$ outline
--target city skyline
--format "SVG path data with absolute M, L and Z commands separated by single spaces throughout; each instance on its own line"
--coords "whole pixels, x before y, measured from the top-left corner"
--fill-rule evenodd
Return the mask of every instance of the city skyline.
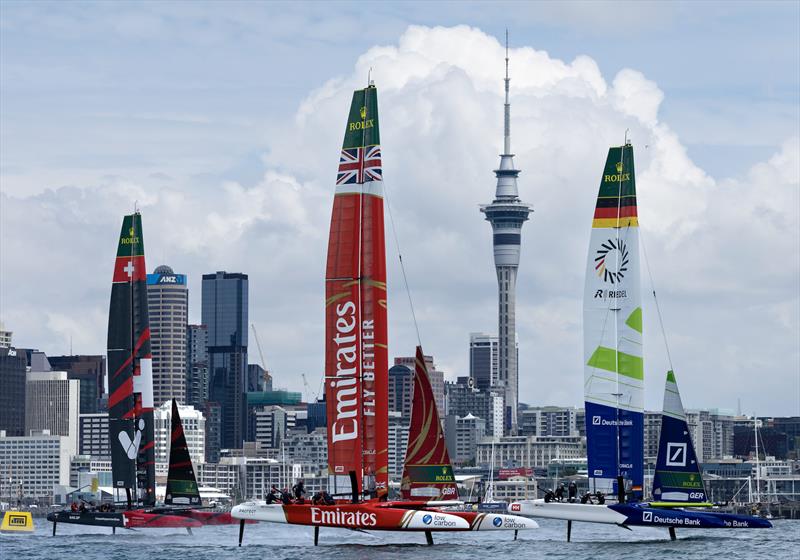
M 1 317 L 18 347 L 36 347 L 54 355 L 67 353 L 71 336 L 76 354 L 99 354 L 104 348 L 111 255 L 119 219 L 138 201 L 148 233 L 148 261 L 153 265 L 168 263 L 189 276 L 189 323 L 198 323 L 201 275 L 218 270 L 244 271 L 252 281 L 250 316 L 262 337 L 267 364 L 278 386 L 300 391 L 304 372 L 314 387 L 323 365 L 322 305 L 325 240 L 343 109 L 352 89 L 364 85 L 369 67 L 380 91 L 387 185 L 425 349 L 450 379 L 468 374 L 469 332 L 494 332 L 497 316 L 491 244 L 477 206 L 491 197 L 489 181 L 501 148 L 503 28 L 508 22 L 480 21 L 461 11 L 448 24 L 466 22 L 477 27 L 410 27 L 399 15 L 345 47 L 326 34 L 338 61 L 326 68 L 288 59 L 303 71 L 299 77 L 268 56 L 261 63 L 274 75 L 288 76 L 285 84 L 256 82 L 249 73 L 259 65 L 249 56 L 224 72 L 213 58 L 209 75 L 199 72 L 184 90 L 139 48 L 144 37 L 169 45 L 168 34 L 199 48 L 223 44 L 232 25 L 258 30 L 242 20 L 222 19 L 202 43 L 190 11 L 175 22 L 160 9 L 146 10 L 120 30 L 120 45 L 82 72 L 84 86 L 63 75 L 65 117 L 30 121 L 30 131 L 18 125 L 33 110 L 21 98 L 31 90 L 48 106 L 47 69 L 78 65 L 82 53 L 57 48 L 81 29 L 112 15 L 104 9 L 81 25 L 67 8 L 60 24 L 33 7 L 4 9 L 2 16 L 2 186 Z M 789 125 L 797 122 L 796 91 L 796 29 L 779 24 L 797 12 L 772 6 L 760 16 L 774 22 L 770 61 L 753 65 L 742 83 L 701 71 L 713 61 L 726 68 L 751 60 L 730 44 L 694 49 L 695 59 L 676 64 L 656 56 L 657 45 L 686 13 L 663 7 L 663 22 L 632 9 L 622 22 L 648 30 L 654 44 L 623 58 L 608 37 L 568 10 L 543 9 L 545 16 L 520 17 L 520 30 L 510 29 L 516 158 L 522 168 L 520 197 L 536 206 L 536 217 L 527 227 L 517 292 L 521 402 L 575 405 L 582 401 L 580 306 L 583 267 L 594 199 L 607 146 L 620 144 L 629 127 L 636 152 L 643 234 L 685 403 L 690 408 L 713 406 L 735 410 L 738 397 L 746 413 L 798 414 L 800 403 L 798 332 L 798 141 Z M 410 355 L 416 342 L 394 248 L 389 244 L 390 356 Z M 654 306 L 645 302 L 646 409 L 659 410 L 666 364 Z M 31 15 L 53 36 L 39 45 L 46 62 L 32 63 L 23 52 L 28 41 L 41 38 L 26 22 Z M 25 280 L 65 269 L 76 262 L 54 291 Z M 224 107 L 190 88 L 212 81 Z M 719 117 L 702 96 L 725 89 Z M 581 37 L 577 48 L 554 36 L 553 26 Z M 312 57 L 324 48 L 311 40 L 292 57 Z M 48 136 L 53 127 L 64 131 L 32 151 L 31 138 Z M 113 86 L 113 63 L 133 77 Z M 111 92 L 112 103 L 91 106 L 95 92 Z M 141 87 L 154 88 L 159 101 L 131 95 Z M 698 45 L 698 29 L 687 21 L 687 45 Z M 237 43 L 221 50 L 230 61 L 247 46 Z M 59 139 L 84 127 L 73 148 Z M 156 64 L 152 78 L 136 83 L 150 63 Z M 254 91 L 246 94 L 232 85 L 240 79 Z M 742 7 L 733 14 L 744 20 L 752 14 Z M 750 38 L 756 61 L 763 47 Z M 643 269 L 643 294 L 652 291 Z M 716 13 L 705 5 L 699 18 Z

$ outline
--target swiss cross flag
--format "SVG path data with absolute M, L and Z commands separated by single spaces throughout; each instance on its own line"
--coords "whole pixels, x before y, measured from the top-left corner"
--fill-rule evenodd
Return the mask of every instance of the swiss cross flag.
M 113 282 L 146 281 L 146 273 L 145 260 L 143 256 L 124 256 L 116 258 L 114 273 L 113 278 Z

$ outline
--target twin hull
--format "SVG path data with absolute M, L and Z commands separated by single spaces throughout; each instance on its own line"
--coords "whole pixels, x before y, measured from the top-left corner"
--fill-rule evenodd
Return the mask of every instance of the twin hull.
M 321 506 L 293 504 L 285 505 L 260 502 L 247 502 L 234 507 L 231 513 L 233 518 L 238 519 L 302 525 L 365 529 L 369 530 L 432 531 L 503 530 L 515 530 L 532 529 L 539 526 L 534 521 L 517 516 L 500 514 L 495 515 L 471 512 L 459 512 L 419 509 L 408 509 L 368 504 L 342 504 L 334 506 Z
M 200 527 L 206 525 L 225 525 L 238 523 L 239 519 L 232 519 L 230 512 L 217 512 L 188 509 L 171 512 L 167 510 L 160 511 L 130 510 L 118 512 L 101 512 L 91 511 L 83 512 L 61 511 L 48 514 L 47 519 L 52 522 L 106 527 L 125 528 L 187 528 Z
M 697 528 L 768 528 L 772 526 L 769 521 L 755 517 L 715 512 L 665 508 L 651 508 L 646 503 L 601 505 L 558 502 L 546 502 L 540 499 L 514 502 L 509 505 L 509 511 L 515 514 L 526 516 L 587 522 L 613 524 L 629 526 L 649 526 Z

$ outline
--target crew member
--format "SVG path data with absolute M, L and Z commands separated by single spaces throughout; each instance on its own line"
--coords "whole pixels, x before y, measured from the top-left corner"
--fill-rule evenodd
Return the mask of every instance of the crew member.
M 556 488 L 555 493 L 555 499 L 560 502 L 563 501 L 564 497 L 565 484 L 563 482 Z
M 577 496 L 577 485 L 574 480 L 569 481 L 568 490 L 569 502 L 573 504 L 576 500 Z
M 306 493 L 304 486 L 304 480 L 300 479 L 293 487 L 292 489 L 296 503 L 300 503 L 300 504 L 304 503 L 304 497 Z

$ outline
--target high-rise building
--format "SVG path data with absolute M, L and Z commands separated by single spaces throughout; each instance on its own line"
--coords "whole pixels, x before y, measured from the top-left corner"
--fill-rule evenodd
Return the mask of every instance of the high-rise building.
M 291 419 L 286 409 L 279 406 L 266 406 L 259 409 L 256 409 L 251 412 L 251 424 L 252 440 L 256 442 L 256 446 L 258 450 L 275 449 L 279 449 L 286 435 Z
M 389 411 L 400 413 L 401 422 L 410 423 L 413 392 L 413 371 L 408 367 L 404 365 L 395 365 L 388 370 L 389 383 L 388 394 Z
M 506 429 L 511 433 L 516 433 L 517 425 L 518 390 L 518 353 L 516 349 L 515 297 L 517 272 L 520 258 L 521 228 L 532 210 L 530 205 L 520 200 L 517 184 L 519 172 L 514 166 L 510 140 L 510 116 L 508 62 L 508 49 L 506 48 L 505 102 L 504 109 L 504 152 L 501 156 L 499 169 L 494 171 L 497 179 L 495 199 L 491 204 L 481 206 L 481 211 L 492 225 L 493 236 L 494 259 L 498 283 L 498 322 L 499 354 L 498 385 L 503 391 Z
M 455 383 L 447 382 L 446 387 L 446 406 L 444 415 L 452 415 L 462 417 L 472 415 L 485 420 L 486 424 L 485 428 L 487 437 L 498 439 L 503 435 L 503 420 L 504 416 L 503 397 L 491 391 L 482 391 L 472 387 L 470 377 L 459 377 Z
M 0 348 L 5 348 L 7 349 L 11 347 L 12 336 L 13 332 L 5 330 L 4 324 L 0 320 Z
M 448 452 L 453 463 L 458 466 L 470 464 L 474 465 L 477 452 L 477 444 L 484 438 L 486 431 L 486 421 L 470 414 L 462 418 L 454 415 L 447 416 L 445 420 L 445 435 Z
M 18 352 L 14 347 L 0 347 L 0 430 L 4 430 L 9 437 L 20 437 L 26 435 L 25 428 L 26 374 L 27 360 L 24 352 Z
M 390 479 L 398 482 L 402 477 L 409 435 L 409 420 L 402 417 L 400 412 L 390 410 L 389 414 L 388 439 L 388 463 Z
M 151 337 L 153 380 L 153 401 L 156 408 L 174 398 L 180 403 L 186 403 L 187 341 L 188 293 L 185 274 L 175 274 L 170 266 L 162 265 L 155 269 L 154 274 L 147 274 L 147 288 L 148 308 Z
M 79 444 L 78 455 L 89 456 L 97 460 L 110 460 L 111 456 L 109 437 L 109 419 L 107 411 L 99 413 L 80 414 L 79 419 Z
M 270 392 L 273 390 L 272 385 L 272 377 L 267 370 L 257 364 L 248 364 L 247 383 L 247 392 Z
M 645 463 L 655 465 L 657 459 L 662 419 L 662 412 L 644 411 L 644 455 Z
M 483 333 L 470 333 L 469 374 L 475 388 L 485 390 L 498 385 L 499 367 L 499 340 L 497 336 Z
M 189 324 L 187 328 L 187 340 L 186 403 L 199 410 L 203 409 L 208 398 L 208 329 L 206 325 Z
M 424 360 L 435 401 L 442 418 L 445 407 L 444 373 L 437 370 L 434 363 L 433 356 L 425 355 Z M 416 357 L 395 357 L 395 366 L 402 365 L 407 367 L 412 373 L 415 369 Z M 413 374 L 411 380 L 413 393 Z
M 213 274 L 204 274 L 202 280 L 202 323 L 208 327 L 209 387 L 209 400 L 219 404 L 221 409 L 220 442 L 222 448 L 237 449 L 243 446 L 245 422 L 245 399 L 247 368 L 248 324 L 248 278 L 247 274 L 220 272 Z
M 74 379 L 80 381 L 80 414 L 90 414 L 100 412 L 99 403 L 104 394 L 104 382 L 106 366 L 106 357 L 102 355 L 71 355 L 67 356 L 48 356 L 48 360 L 52 369 L 59 371 L 66 371 L 69 379 Z
M 194 465 L 197 465 L 205 460 L 205 419 L 202 413 L 191 406 L 178 405 L 178 409 L 190 457 Z M 171 423 L 172 407 L 170 400 L 154 410 L 156 476 L 165 476 L 168 472 L 170 447 L 171 443 Z
M 47 431 L 50 435 L 67 437 L 67 444 L 72 454 L 76 454 L 78 447 L 79 386 L 79 380 L 69 380 L 66 372 L 58 371 L 47 371 L 45 372 L 28 372 L 26 384 L 25 424 L 26 433 Z
M 579 429 L 577 421 L 579 409 L 574 407 L 566 407 L 547 406 L 543 407 L 528 407 L 519 411 L 518 418 L 518 435 L 551 436 L 579 436 Z

